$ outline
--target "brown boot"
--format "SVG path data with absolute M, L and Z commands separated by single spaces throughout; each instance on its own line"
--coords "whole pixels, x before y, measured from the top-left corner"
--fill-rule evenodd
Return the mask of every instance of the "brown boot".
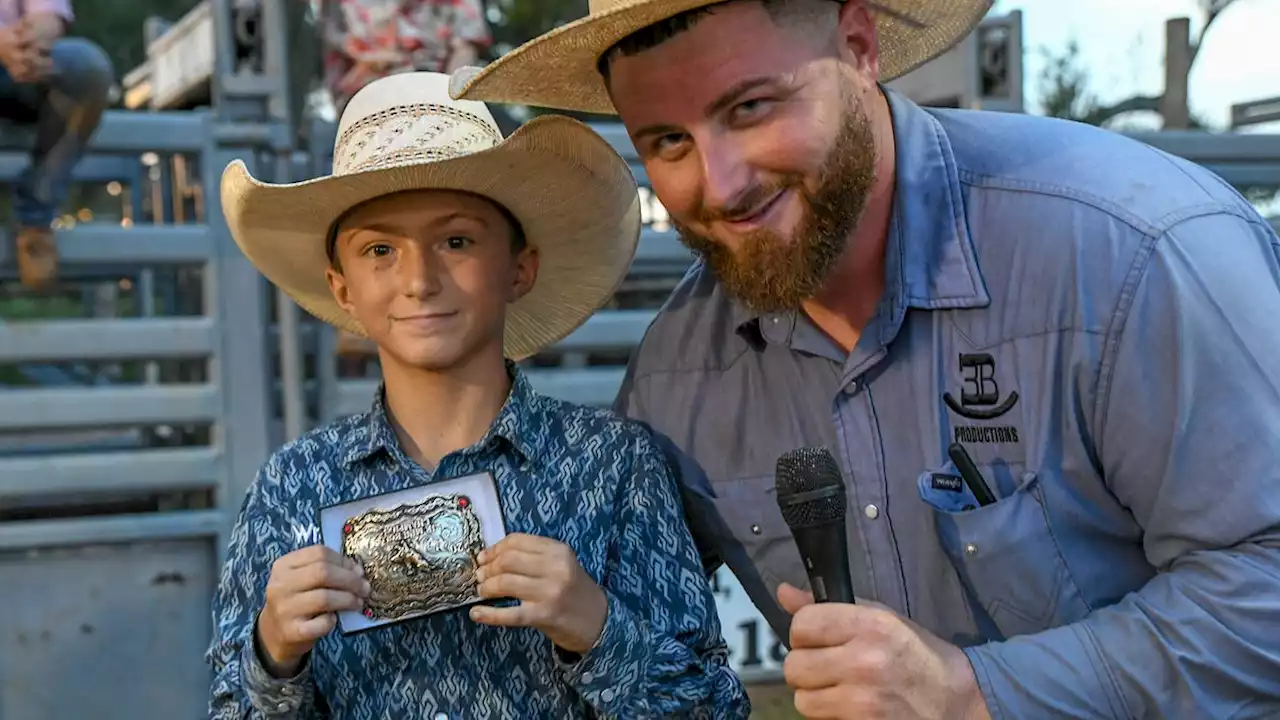
M 34 290 L 48 289 L 54 282 L 57 276 L 58 262 L 58 253 L 52 229 L 39 227 L 22 227 L 16 233 L 16 255 L 20 281 L 25 286 Z

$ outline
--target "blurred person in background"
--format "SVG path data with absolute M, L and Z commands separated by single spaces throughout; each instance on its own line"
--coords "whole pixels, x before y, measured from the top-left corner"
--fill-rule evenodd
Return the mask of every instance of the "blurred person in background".
M 106 108 L 114 74 L 110 59 L 100 47 L 84 39 L 64 36 L 74 16 L 70 0 L 0 0 L 0 118 L 34 128 L 31 162 L 16 183 L 14 198 L 16 256 L 21 283 L 35 290 L 49 287 L 57 276 L 58 255 L 52 228 L 54 216 L 67 194 L 73 168 L 83 153 Z

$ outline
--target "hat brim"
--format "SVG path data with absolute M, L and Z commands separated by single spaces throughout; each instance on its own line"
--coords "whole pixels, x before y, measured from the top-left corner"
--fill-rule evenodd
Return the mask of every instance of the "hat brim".
M 334 222 L 351 207 L 375 198 L 407 190 L 453 190 L 481 195 L 505 207 L 521 224 L 529 243 L 539 249 L 539 274 L 530 292 L 509 307 L 505 325 L 504 354 L 519 361 L 564 338 L 609 300 L 630 269 L 641 231 L 641 211 L 636 183 L 629 168 L 605 140 L 585 125 L 567 117 L 545 116 L 529 121 L 496 147 L 461 157 L 284 184 L 265 183 L 254 178 L 241 160 L 231 163 L 223 173 L 221 188 L 223 209 L 231 235 L 246 257 L 270 280 L 313 316 L 343 329 L 365 336 L 364 328 L 335 302 L 327 282 L 327 237 Z
M 631 0 L 608 10 L 562 25 L 516 48 L 482 68 L 466 68 L 454 73 L 449 89 L 454 99 L 517 104 L 605 115 L 617 114 L 597 66 L 599 58 L 610 48 L 632 33 L 686 11 L 715 4 L 724 0 Z M 880 80 L 885 83 L 915 69 L 946 51 L 971 32 L 991 8 L 994 0 L 877 0 L 868 4 L 877 22 Z

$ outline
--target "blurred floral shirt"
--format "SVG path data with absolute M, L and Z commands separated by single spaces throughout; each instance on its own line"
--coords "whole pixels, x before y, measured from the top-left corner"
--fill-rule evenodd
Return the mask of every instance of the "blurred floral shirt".
M 324 81 L 333 98 L 336 109 L 340 114 L 353 94 L 369 82 L 397 72 L 416 71 L 447 72 L 455 48 L 468 43 L 479 49 L 486 48 L 492 40 L 481 0 L 324 0 L 321 5 L 321 18 L 324 47 Z

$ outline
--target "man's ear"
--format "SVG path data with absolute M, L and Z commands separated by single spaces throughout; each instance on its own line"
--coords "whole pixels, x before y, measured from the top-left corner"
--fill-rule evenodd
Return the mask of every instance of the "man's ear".
M 514 259 L 514 270 L 508 296 L 508 302 L 515 302 L 527 294 L 533 287 L 537 278 L 539 267 L 539 256 L 538 249 L 532 245 L 528 245 L 519 252 Z
M 349 289 L 344 276 L 341 272 L 332 267 L 326 268 L 326 278 L 331 292 L 338 305 L 349 315 L 354 317 L 354 307 L 350 300 L 350 296 Z
M 873 82 L 879 79 L 878 52 L 878 36 L 874 17 L 862 0 L 848 0 L 839 7 L 838 26 L 841 40 L 845 49 L 850 55 L 856 67 L 868 74 Z

